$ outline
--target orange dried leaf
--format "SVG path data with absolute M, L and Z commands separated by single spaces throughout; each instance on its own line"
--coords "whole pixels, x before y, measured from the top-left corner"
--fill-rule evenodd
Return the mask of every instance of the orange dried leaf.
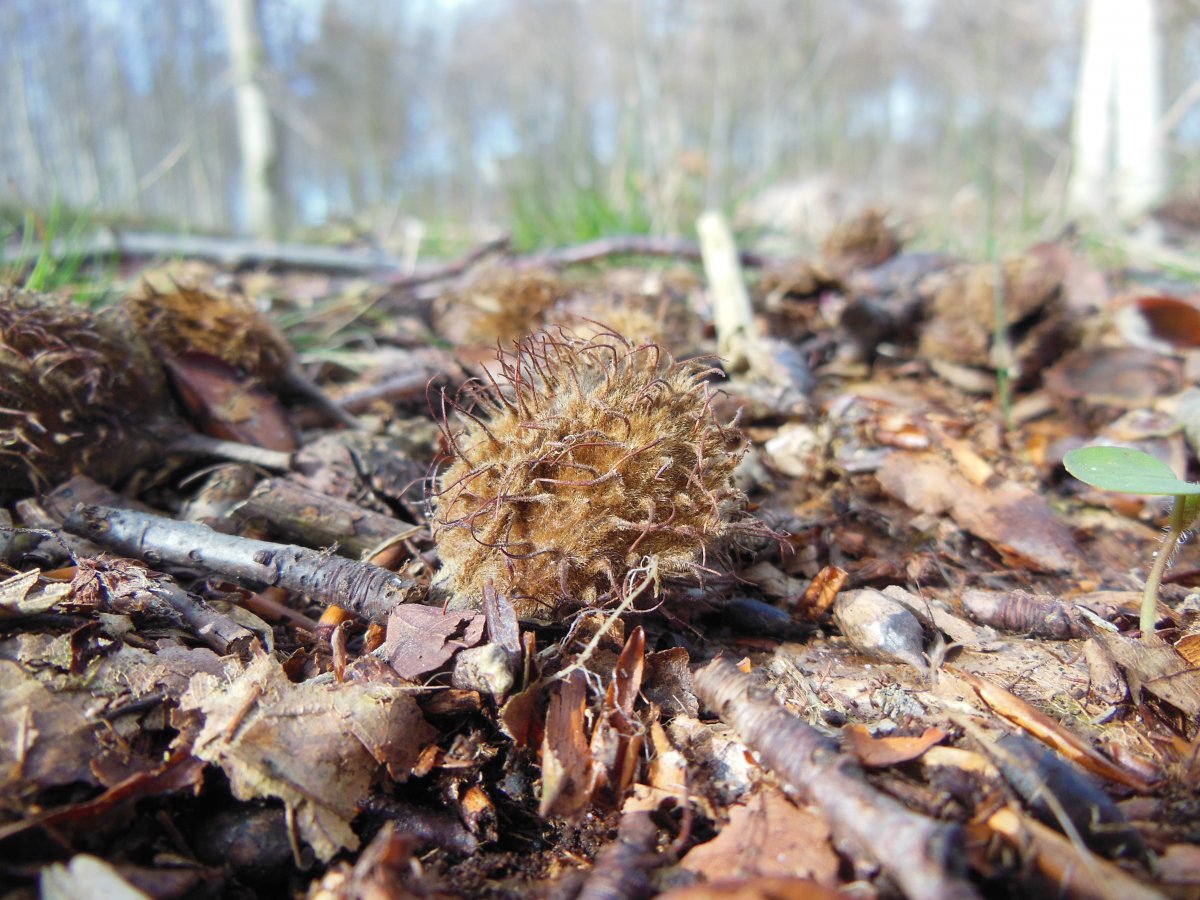
M 879 768 L 896 765 L 917 759 L 933 746 L 943 741 L 948 735 L 937 727 L 928 727 L 921 736 L 901 736 L 873 737 L 865 725 L 856 724 L 846 727 L 843 731 L 849 750 L 859 758 L 863 765 L 869 768 Z

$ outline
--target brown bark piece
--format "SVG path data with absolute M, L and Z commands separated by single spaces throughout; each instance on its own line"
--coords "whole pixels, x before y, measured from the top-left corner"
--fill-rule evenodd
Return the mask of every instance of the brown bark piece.
M 542 745 L 542 792 L 539 813 L 543 818 L 554 816 L 571 817 L 580 813 L 590 800 L 594 780 L 592 772 L 593 764 L 585 730 L 587 692 L 585 674 L 577 670 L 565 679 L 553 690 L 546 716 L 545 734 Z

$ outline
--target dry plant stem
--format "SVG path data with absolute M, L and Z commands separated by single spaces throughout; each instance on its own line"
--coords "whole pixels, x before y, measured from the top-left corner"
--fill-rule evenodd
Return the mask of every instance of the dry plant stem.
M 517 258 L 513 263 L 520 268 L 565 267 L 593 262 L 614 256 L 634 256 L 663 257 L 694 261 L 702 261 L 702 250 L 695 244 L 686 240 L 640 236 L 609 237 L 574 246 L 551 250 Z M 775 261 L 750 251 L 742 251 L 738 256 L 742 265 L 749 267 L 763 267 L 772 265 Z
M 226 440 L 221 440 L 197 433 L 193 433 L 172 440 L 166 447 L 166 452 L 203 456 L 210 456 L 235 462 L 244 462 L 270 470 L 287 471 L 291 466 L 292 459 L 290 454 L 278 451 L 274 451 Z
M 417 535 L 425 529 L 384 514 L 364 509 L 349 501 L 325 496 L 285 479 L 275 478 L 260 484 L 236 510 L 235 515 L 241 521 L 260 519 L 270 523 L 272 535 L 304 546 L 325 547 L 337 544 L 339 554 L 357 559 L 386 541 Z
M 648 812 L 639 810 L 625 813 L 619 822 L 617 839 L 603 848 L 597 856 L 593 870 L 577 896 L 577 900 L 639 900 L 654 894 L 645 871 L 661 862 L 656 853 L 658 830 Z
M 914 812 L 868 784 L 857 762 L 840 751 L 835 743 L 773 702 L 729 661 L 717 659 L 698 671 L 694 679 L 698 694 L 785 783 L 822 812 L 838 842 L 874 858 L 906 896 L 931 900 L 964 900 L 980 896 L 961 872 L 965 854 L 962 831 L 958 826 L 943 824 Z
M 1175 552 L 1187 526 L 1186 503 L 1184 497 L 1177 497 L 1172 512 L 1168 531 L 1159 550 L 1146 582 L 1143 595 L 1139 626 L 1143 636 L 1152 635 L 1155 631 L 1158 592 L 1163 575 Z
M 85 537 L 111 550 L 156 566 L 164 564 L 200 569 L 233 580 L 268 586 L 277 586 L 308 596 L 318 603 L 338 605 L 370 621 L 384 621 L 393 608 L 418 596 L 420 588 L 410 579 L 369 564 L 341 558 L 293 545 L 285 545 L 222 534 L 204 526 L 137 512 L 81 504 L 63 524 L 66 531 Z

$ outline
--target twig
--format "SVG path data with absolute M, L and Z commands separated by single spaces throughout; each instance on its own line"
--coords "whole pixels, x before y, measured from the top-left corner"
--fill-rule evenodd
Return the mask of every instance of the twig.
M 232 653 L 243 655 L 249 652 L 251 646 L 257 639 L 254 633 L 213 608 L 202 599 L 186 592 L 175 584 L 160 582 L 149 589 L 151 593 L 168 603 L 203 642 L 220 655 Z
M 690 241 L 673 238 L 660 238 L 634 235 L 630 236 L 617 236 L 601 239 L 579 245 L 540 252 L 517 258 L 512 262 L 518 267 L 565 267 L 593 262 L 614 256 L 636 256 L 673 258 L 698 262 L 702 260 L 701 247 Z M 744 251 L 738 255 L 743 266 L 759 268 L 772 265 L 774 261 L 759 254 Z
M 601 626 L 597 629 L 584 649 L 569 666 L 548 679 L 548 683 L 568 678 L 573 672 L 585 668 L 586 664 L 614 623 L 626 612 L 630 609 L 633 603 L 651 583 L 657 584 L 658 578 L 657 557 L 649 557 L 642 564 L 629 572 L 625 598 L 621 602 L 609 615 Z M 636 589 L 632 588 L 633 579 L 639 574 L 646 575 Z
M 275 451 L 227 440 L 223 440 L 196 433 L 191 433 L 173 440 L 166 447 L 167 452 L 214 457 L 231 461 L 247 463 L 271 470 L 286 471 L 291 467 L 291 455 L 280 451 Z
M 411 524 L 387 515 L 362 508 L 349 501 L 322 495 L 284 478 L 274 478 L 261 483 L 235 511 L 235 516 L 242 521 L 261 519 L 269 523 L 272 535 L 308 547 L 329 547 L 336 544 L 341 555 L 356 559 L 386 541 L 415 536 L 424 531 L 424 527 Z
M 395 606 L 417 598 L 421 590 L 413 580 L 369 564 L 336 557 L 294 545 L 285 545 L 222 534 L 204 526 L 133 511 L 81 505 L 65 520 L 64 529 L 124 555 L 142 559 L 156 567 L 163 564 L 197 568 L 231 579 L 266 586 L 277 586 L 303 594 L 322 604 L 334 603 L 369 620 L 382 621 Z
M 867 783 L 860 766 L 831 740 L 776 704 L 731 662 L 718 658 L 697 672 L 694 680 L 698 695 L 717 712 L 784 782 L 821 810 L 837 840 L 873 857 L 907 896 L 943 900 L 966 900 L 980 896 L 963 875 L 965 854 L 962 828 L 942 823 L 912 811 Z
M 600 850 L 596 858 L 593 870 L 577 896 L 577 900 L 637 900 L 651 896 L 654 892 L 645 871 L 661 862 L 656 853 L 658 830 L 649 813 L 643 810 L 624 813 L 619 823 L 617 839 Z

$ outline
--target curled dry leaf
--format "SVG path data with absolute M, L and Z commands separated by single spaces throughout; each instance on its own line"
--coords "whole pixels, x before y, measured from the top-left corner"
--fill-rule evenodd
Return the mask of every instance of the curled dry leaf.
M 204 720 L 191 748 L 194 755 L 223 768 L 238 799 L 279 798 L 295 813 L 299 834 L 324 861 L 341 849 L 358 847 L 358 838 L 348 825 L 383 767 L 393 779 L 403 781 L 436 733 L 424 720 L 413 696 L 403 688 L 380 682 L 292 683 L 275 660 L 263 654 L 230 683 L 203 673 L 193 677 L 180 708 L 199 712 Z

